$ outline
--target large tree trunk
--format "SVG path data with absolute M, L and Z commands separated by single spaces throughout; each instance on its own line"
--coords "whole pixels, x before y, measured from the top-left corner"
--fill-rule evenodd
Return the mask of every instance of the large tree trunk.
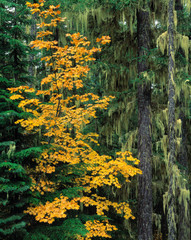
M 169 104 L 168 109 L 168 116 L 169 138 L 169 153 L 168 168 L 169 178 L 168 199 L 168 211 L 167 215 L 168 229 L 168 240 L 175 240 L 176 238 L 176 224 L 175 217 L 176 219 L 175 206 L 176 202 L 175 201 L 175 193 L 176 185 L 174 176 L 175 150 L 175 92 L 174 71 L 175 60 L 174 45 L 174 11 L 173 13 L 174 7 L 174 0 L 169 0 L 168 17 L 168 28 L 169 44 L 168 48 L 169 56 L 168 77 L 168 89 L 169 87 L 168 100 Z
M 150 47 L 150 31 L 149 12 L 143 8 L 139 10 L 137 15 L 138 19 L 137 20 L 138 48 L 138 54 L 139 58 L 138 65 L 138 72 L 141 82 L 138 87 L 138 109 L 139 115 L 138 138 L 138 148 L 140 163 L 139 167 L 144 173 L 139 177 L 138 200 L 138 240 L 152 240 L 152 168 L 151 157 L 152 151 L 151 128 L 151 88 L 150 83 L 148 83 L 147 79 L 141 77 L 143 73 L 148 71 L 148 66 L 147 61 L 144 57 L 147 55 L 147 51 Z

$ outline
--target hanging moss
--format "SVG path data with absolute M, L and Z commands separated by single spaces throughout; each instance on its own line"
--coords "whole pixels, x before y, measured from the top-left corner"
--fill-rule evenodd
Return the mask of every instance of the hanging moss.
M 174 43 L 175 51 L 178 51 L 180 46 L 182 50 L 183 50 L 187 61 L 188 61 L 188 57 L 190 45 L 190 41 L 188 37 L 189 36 L 185 36 L 178 33 L 176 33 L 174 37 Z M 157 40 L 157 46 L 162 54 L 164 55 L 166 50 L 168 54 L 168 32 L 166 31 L 160 35 Z
M 190 10 L 191 4 L 190 0 L 181 0 L 181 2 L 188 12 L 190 13 Z
M 165 214 L 167 207 L 168 209 L 168 192 L 165 192 L 163 195 L 163 210 Z
M 166 48 L 167 50 L 168 42 L 168 36 L 167 31 L 163 33 L 158 37 L 157 42 L 157 46 L 163 55 L 164 55 Z
M 181 137 L 182 133 L 182 123 L 181 119 L 178 119 L 175 124 L 175 133 L 177 137 Z
M 128 139 L 128 141 L 126 141 L 126 143 L 122 145 L 122 148 L 125 152 L 125 150 L 132 151 L 132 150 L 134 147 L 136 142 L 138 131 L 138 129 L 136 129 L 133 131 L 128 132 L 125 136 L 126 139 Z
M 9 146 L 9 149 L 7 153 L 8 159 L 9 159 L 13 156 L 14 156 L 15 151 L 16 147 L 14 142 L 11 142 Z
M 156 123 L 156 124 L 160 132 L 160 133 L 162 136 L 165 135 L 165 127 L 163 123 L 160 118 L 159 113 L 155 119 Z
M 161 145 L 164 155 L 164 159 L 167 163 L 168 155 L 167 157 L 168 143 L 168 136 L 166 135 L 164 135 L 161 140 Z
M 104 5 L 89 8 L 85 8 L 81 11 L 75 11 L 75 6 L 72 11 L 66 12 L 62 15 L 68 18 L 66 22 L 66 26 L 67 31 L 79 31 L 88 37 L 88 39 L 94 43 L 96 38 L 102 35 L 110 35 L 112 41 L 109 47 L 104 48 L 102 55 L 97 57 L 99 61 L 96 67 L 96 71 L 91 74 L 90 78 L 96 78 L 96 82 L 99 82 L 100 89 L 101 94 L 112 94 L 116 96 L 116 105 L 112 104 L 108 112 L 108 116 L 105 120 L 105 124 L 98 130 L 105 138 L 108 146 L 112 146 L 114 139 L 114 134 L 118 134 L 119 140 L 118 144 L 124 149 L 136 152 L 137 146 L 137 123 L 135 119 L 137 105 L 136 98 L 137 72 L 136 14 L 137 8 L 141 8 L 143 1 L 138 1 L 139 6 L 129 7 L 125 7 L 121 10 L 112 10 L 104 1 Z M 168 0 L 161 0 L 159 1 L 151 1 L 153 13 L 150 14 L 153 20 L 153 38 L 158 36 L 157 44 L 160 54 L 158 57 L 162 59 L 162 63 L 156 63 L 155 59 L 153 60 L 151 55 L 150 72 L 144 72 L 143 79 L 151 83 L 154 83 L 152 92 L 153 110 L 153 120 L 152 136 L 155 148 L 153 148 L 153 169 L 155 173 L 153 181 L 153 192 L 154 206 L 158 200 L 158 195 L 162 196 L 164 194 L 163 206 L 167 208 L 168 200 L 168 193 L 164 193 L 167 184 L 169 172 L 168 167 L 168 117 L 167 100 L 168 62 L 164 60 L 168 52 L 168 37 L 167 31 L 159 35 L 159 33 L 162 29 L 166 29 L 166 21 Z M 182 35 L 175 32 L 175 51 L 178 53 L 181 49 L 187 61 L 189 60 L 189 52 L 191 48 L 191 43 L 187 36 Z M 183 80 L 182 76 L 178 76 L 180 68 L 177 63 L 176 70 L 176 103 L 180 100 L 181 96 L 180 91 L 184 91 L 186 96 L 184 100 L 187 105 L 190 94 L 190 90 L 187 84 L 182 84 Z M 180 123 L 178 120 L 176 125 L 177 147 L 181 145 L 181 134 Z M 153 218 L 156 226 L 160 229 L 161 223 L 160 215 L 156 211 Z M 181 200 L 184 195 L 180 190 L 180 196 L 174 184 L 174 192 Z M 125 188 L 121 196 L 126 197 L 130 195 L 129 190 Z M 157 20 L 164 28 L 155 29 L 155 20 Z M 182 72 L 189 72 L 188 64 L 182 67 Z M 62 29 L 63 33 L 61 36 L 63 44 L 66 41 L 64 35 L 65 29 Z M 176 26 L 177 24 L 177 12 L 174 10 L 174 20 Z M 179 113 L 177 108 L 176 113 L 177 118 Z M 184 4 L 187 4 L 188 0 L 184 0 Z M 173 181 L 177 183 L 177 176 Z M 153 41 L 153 47 L 155 47 L 154 39 Z M 130 227 L 127 227 L 130 233 Z M 154 94 L 155 91 L 160 93 Z M 179 174 L 176 170 L 174 173 Z M 178 85 L 177 81 L 181 81 Z M 178 155 L 178 148 L 176 153 Z M 134 193 L 133 197 L 136 197 Z
M 177 27 L 177 23 L 178 25 L 177 16 L 177 11 L 174 10 L 174 26 L 176 31 Z
M 157 232 L 160 233 L 161 231 L 161 224 L 162 216 L 159 214 L 153 213 L 152 218 L 153 218 L 153 222 L 155 225 L 157 229 Z
M 188 36 L 181 36 L 180 38 L 179 36 L 180 42 L 180 46 L 184 52 L 185 54 L 186 59 L 188 62 L 188 55 L 189 51 L 190 43 Z

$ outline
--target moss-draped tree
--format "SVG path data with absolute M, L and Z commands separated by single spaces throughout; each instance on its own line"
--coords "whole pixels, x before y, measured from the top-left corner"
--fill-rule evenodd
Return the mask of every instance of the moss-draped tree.
M 175 218 L 176 214 L 175 199 L 175 192 L 176 188 L 175 177 L 175 170 L 174 166 L 175 162 L 175 79 L 174 75 L 175 67 L 175 61 L 174 38 L 174 0 L 169 0 L 168 13 L 168 51 L 169 55 L 168 72 L 168 100 L 169 104 L 168 109 L 168 117 L 169 139 L 169 153 L 168 157 L 169 159 L 168 166 L 169 178 L 168 201 L 168 240 L 172 240 L 176 239 L 176 222 Z
M 138 65 L 137 69 L 139 77 L 138 92 L 138 118 L 139 122 L 138 127 L 138 155 L 140 159 L 140 167 L 143 172 L 143 176 L 139 177 L 138 198 L 138 240 L 151 240 L 153 235 L 152 232 L 152 167 L 152 156 L 151 121 L 151 84 L 148 80 L 147 77 L 149 69 L 148 66 L 148 58 L 147 56 L 150 49 L 150 14 L 146 0 L 138 11 L 137 16 L 137 29 L 138 51 Z

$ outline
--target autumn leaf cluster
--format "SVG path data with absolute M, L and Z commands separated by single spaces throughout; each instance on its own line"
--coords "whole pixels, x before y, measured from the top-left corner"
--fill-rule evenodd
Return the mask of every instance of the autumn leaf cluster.
M 107 109 L 109 103 L 113 97 L 109 96 L 100 97 L 92 93 L 82 93 L 85 78 L 90 70 L 88 63 L 95 60 L 95 53 L 100 52 L 101 48 L 90 47 L 91 43 L 87 39 L 79 33 L 67 34 L 66 38 L 70 39 L 70 43 L 65 46 L 59 46 L 57 41 L 53 37 L 53 29 L 59 24 L 65 21 L 60 15 L 59 6 L 50 6 L 44 10 L 44 0 L 39 0 L 37 4 L 26 2 L 32 13 L 38 13 L 42 20 L 36 40 L 31 42 L 31 47 L 46 50 L 48 54 L 40 60 L 46 62 L 46 67 L 50 70 L 50 74 L 41 80 L 41 89 L 39 90 L 26 86 L 22 86 L 15 88 L 10 88 L 12 100 L 20 100 L 19 107 L 25 111 L 30 113 L 31 117 L 24 119 L 20 119 L 16 123 L 21 125 L 29 133 L 34 133 L 41 132 L 42 136 L 41 144 L 44 145 L 44 150 L 38 159 L 34 159 L 35 167 L 28 170 L 33 183 L 31 190 L 34 192 L 39 192 L 42 197 L 51 194 L 56 196 L 50 201 L 41 201 L 38 206 L 31 205 L 25 212 L 35 217 L 36 221 L 51 224 L 58 219 L 64 219 L 70 216 L 70 211 L 75 212 L 77 217 L 83 206 L 87 208 L 91 207 L 95 207 L 95 213 L 100 216 L 106 216 L 111 209 L 125 218 L 134 218 L 127 202 L 114 202 L 104 196 L 99 195 L 98 189 L 108 187 L 121 188 L 123 183 L 119 178 L 120 175 L 128 182 L 129 178 L 137 174 L 142 174 L 140 170 L 134 166 L 138 164 L 140 160 L 134 159 L 129 151 L 117 153 L 115 160 L 111 156 L 101 155 L 92 148 L 92 143 L 98 144 L 98 134 L 94 133 L 84 133 L 84 127 L 88 125 L 96 116 L 97 110 Z M 87 221 L 83 224 L 88 231 L 86 238 L 78 235 L 76 239 L 84 239 L 88 240 L 95 236 L 109 238 L 108 231 L 116 230 L 116 227 L 110 224 L 108 220 L 96 221 Z M 96 41 L 101 44 L 105 44 L 111 42 L 109 36 L 103 36 Z M 77 189 L 75 196 L 70 196 L 64 195 L 61 189 L 67 192 L 71 189 Z M 31 92 L 34 96 L 32 99 L 28 97 Z M 59 180 L 65 177 L 65 181 Z M 55 194 L 60 191 L 60 194 Z

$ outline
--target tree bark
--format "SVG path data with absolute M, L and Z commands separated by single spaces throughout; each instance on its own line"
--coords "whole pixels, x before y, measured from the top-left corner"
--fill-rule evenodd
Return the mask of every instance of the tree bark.
M 138 72 L 141 82 L 138 87 L 138 109 L 139 115 L 138 138 L 138 150 L 140 162 L 139 168 L 143 171 L 143 174 L 139 176 L 138 199 L 138 240 L 152 240 L 152 165 L 151 160 L 152 150 L 151 127 L 151 87 L 147 80 L 141 77 L 142 73 L 148 71 L 148 66 L 147 61 L 145 57 L 147 53 L 150 48 L 150 31 L 149 12 L 143 8 L 144 9 L 140 9 L 137 14 L 137 23 L 138 45 L 138 58 L 139 56 L 138 65 Z
M 168 110 L 168 117 L 169 139 L 169 152 L 168 169 L 169 177 L 168 198 L 168 210 L 167 214 L 168 230 L 168 240 L 175 240 L 176 238 L 176 224 L 175 217 L 176 219 L 175 206 L 176 202 L 175 201 L 175 192 L 176 186 L 173 168 L 174 170 L 175 156 L 175 92 L 174 71 L 175 60 L 174 43 L 174 11 L 173 13 L 174 7 L 174 0 L 169 0 L 168 17 L 168 34 L 169 40 L 168 51 L 169 55 L 168 76 L 168 86 L 169 90 L 168 95 L 168 103 L 169 101 Z
M 33 42 L 36 38 L 37 31 L 36 20 L 37 15 L 35 14 L 33 14 L 32 17 L 31 32 L 30 31 L 31 39 Z M 29 59 L 30 63 L 29 68 L 29 72 L 30 76 L 34 78 L 36 77 L 34 62 L 35 58 L 34 54 L 30 54 Z M 37 83 L 33 84 L 33 85 L 37 85 L 35 84 Z
M 181 110 L 179 117 L 181 120 L 181 138 L 180 151 L 178 161 L 181 166 L 180 169 L 183 183 L 182 185 L 184 186 L 180 186 L 180 188 L 184 188 L 187 192 L 188 190 L 188 195 L 190 196 L 188 182 L 189 177 L 188 168 L 188 159 L 187 140 L 186 119 L 185 115 L 183 110 Z M 178 240 L 180 240 L 191 239 L 190 232 L 190 198 L 189 196 L 185 201 L 179 202 L 178 209 L 178 218 L 179 216 L 178 227 L 177 231 L 178 233 Z M 180 109 L 184 109 L 184 94 L 185 93 L 181 92 L 181 100 Z M 181 191 L 181 189 L 178 190 Z

